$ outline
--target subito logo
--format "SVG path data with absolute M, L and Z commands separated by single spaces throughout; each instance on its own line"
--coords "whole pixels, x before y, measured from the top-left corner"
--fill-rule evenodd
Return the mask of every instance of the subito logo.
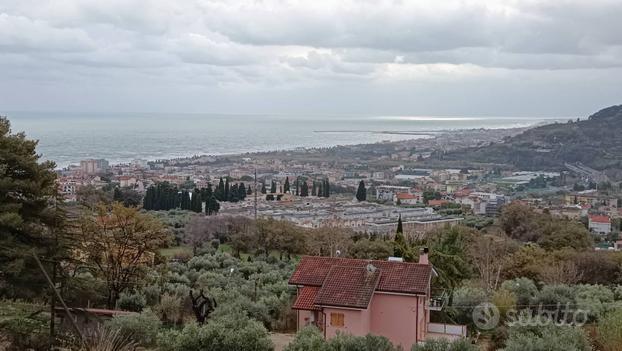
M 474 323 L 476 327 L 482 330 L 490 330 L 494 328 L 498 325 L 500 318 L 500 314 L 498 308 L 494 304 L 487 302 L 478 305 L 473 309 L 472 316 Z

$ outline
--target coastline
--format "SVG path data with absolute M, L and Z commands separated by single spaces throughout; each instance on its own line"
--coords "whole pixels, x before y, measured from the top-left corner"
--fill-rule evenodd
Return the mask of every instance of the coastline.
M 500 138 L 493 138 L 494 135 L 506 136 L 519 134 L 528 129 L 536 127 L 540 124 L 527 127 L 505 128 L 478 128 L 447 130 L 416 132 L 391 132 L 396 134 L 412 136 L 421 136 L 418 138 L 410 138 L 393 141 L 384 141 L 343 144 L 321 147 L 298 147 L 279 149 L 226 153 L 208 153 L 191 155 L 179 157 L 157 158 L 147 159 L 143 161 L 167 164 L 184 163 L 202 163 L 209 159 L 212 163 L 228 159 L 253 158 L 266 158 L 283 157 L 285 153 L 290 157 L 302 157 L 306 154 L 314 154 L 317 158 L 317 153 L 321 153 L 326 151 L 347 152 L 353 149 L 368 148 L 373 148 L 380 145 L 387 146 L 394 146 L 402 144 L 409 147 L 420 145 L 424 141 L 428 141 L 433 144 L 446 144 L 458 136 L 468 139 L 472 135 L 478 135 L 480 138 L 483 134 L 495 140 Z M 132 161 L 126 162 L 111 162 L 111 165 L 123 165 L 130 164 Z M 68 167 L 56 168 L 60 170 Z M 382 132 L 373 132 L 375 133 L 382 134 Z

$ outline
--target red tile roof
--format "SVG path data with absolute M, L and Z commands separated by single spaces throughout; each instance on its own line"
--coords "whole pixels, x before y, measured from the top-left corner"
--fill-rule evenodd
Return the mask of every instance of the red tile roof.
M 602 223 L 610 223 L 610 219 L 608 216 L 600 215 L 590 215 L 589 218 L 591 222 Z
M 396 195 L 398 199 L 416 199 L 420 197 L 412 194 L 406 193 L 399 193 Z
M 322 306 L 330 306 L 366 309 L 378 284 L 381 273 L 374 265 L 370 270 L 365 267 L 345 266 L 333 266 L 328 273 L 323 284 L 316 297 L 315 304 Z
M 389 261 L 354 259 L 308 256 L 304 256 L 301 260 L 288 282 L 293 285 L 321 287 L 332 267 L 337 266 L 366 267 L 369 262 L 380 270 L 380 277 L 376 291 L 401 293 L 408 294 L 426 294 L 429 289 L 430 280 L 432 272 L 432 265 L 424 264 Z
M 307 310 L 319 310 L 319 308 L 315 306 L 315 302 L 317 294 L 320 289 L 319 287 L 307 286 L 299 289 L 298 296 L 295 302 L 292 307 L 292 309 Z

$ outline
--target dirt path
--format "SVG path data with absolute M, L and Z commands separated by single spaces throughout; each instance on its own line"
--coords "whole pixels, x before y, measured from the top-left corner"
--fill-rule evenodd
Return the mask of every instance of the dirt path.
M 294 336 L 294 334 L 293 334 L 292 334 L 270 333 L 270 338 L 274 344 L 275 346 L 275 351 L 281 351 L 293 340 Z

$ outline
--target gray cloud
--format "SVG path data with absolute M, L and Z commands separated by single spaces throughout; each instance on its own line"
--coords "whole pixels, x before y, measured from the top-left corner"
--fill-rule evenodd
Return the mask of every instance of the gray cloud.
M 181 96 L 193 96 L 203 89 L 220 98 L 196 103 L 196 109 L 224 110 L 241 108 L 224 104 L 237 93 L 243 94 L 249 105 L 264 108 L 261 96 L 282 102 L 284 108 L 305 108 L 308 104 L 304 96 L 346 96 L 332 104 L 331 108 L 346 111 L 364 110 L 373 96 L 390 101 L 390 106 L 406 111 L 428 103 L 411 104 L 393 100 L 403 95 L 401 88 L 419 92 L 415 99 L 437 100 L 419 89 L 424 87 L 449 100 L 457 94 L 476 94 L 482 88 L 498 94 L 500 87 L 508 87 L 506 96 L 517 96 L 518 82 L 527 79 L 534 83 L 533 88 L 552 98 L 539 102 L 545 107 L 576 93 L 595 77 L 602 80 L 600 97 L 589 94 L 590 106 L 609 101 L 620 92 L 613 83 L 619 77 L 622 59 L 622 4 L 619 0 L 497 1 L 476 0 L 410 1 L 201 0 L 187 1 L 150 0 L 19 0 L 0 0 L 0 79 L 16 88 L 0 95 L 0 105 L 16 108 L 74 108 L 76 90 L 70 85 L 89 83 L 92 94 L 100 96 L 102 103 L 88 105 L 97 108 L 122 93 L 114 87 L 132 87 L 133 91 L 123 90 L 123 100 L 133 95 L 136 102 L 132 109 L 149 109 L 139 94 L 153 94 L 164 101 L 171 100 L 170 109 L 176 109 Z M 39 95 L 41 103 L 25 103 L 27 94 Z M 486 102 L 503 111 L 502 99 Z M 555 90 L 561 80 L 567 85 Z M 463 87 L 467 92 L 458 92 L 455 87 Z M 59 100 L 48 99 L 52 93 Z

